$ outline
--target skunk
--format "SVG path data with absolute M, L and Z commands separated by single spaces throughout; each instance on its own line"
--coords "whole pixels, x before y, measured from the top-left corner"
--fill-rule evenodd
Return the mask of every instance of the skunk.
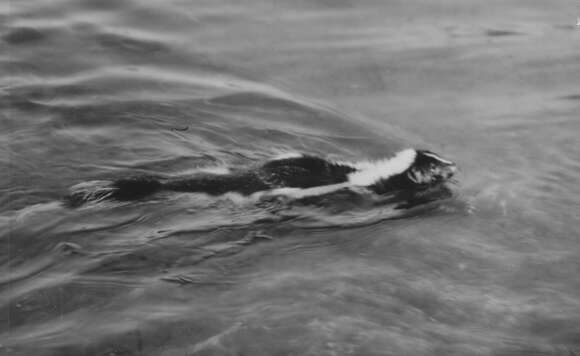
M 73 186 L 65 200 L 71 206 L 79 206 L 86 202 L 108 200 L 126 201 L 137 200 L 162 191 L 200 193 L 217 196 L 229 193 L 236 193 L 246 196 L 257 194 L 283 195 L 287 194 L 297 197 L 316 196 L 347 188 L 363 188 L 379 195 L 395 192 L 422 189 L 443 183 L 451 179 L 457 170 L 456 164 L 426 150 L 406 149 L 387 159 L 352 163 L 332 161 L 317 156 L 298 154 L 290 154 L 273 159 L 255 167 L 237 172 L 221 174 L 215 173 L 200 173 L 192 176 L 172 178 L 162 178 L 151 176 L 139 176 L 124 178 L 112 181 L 94 181 L 82 183 Z

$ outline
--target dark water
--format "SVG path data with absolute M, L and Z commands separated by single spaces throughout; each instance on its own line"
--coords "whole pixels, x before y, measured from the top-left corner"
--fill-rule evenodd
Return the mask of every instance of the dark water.
M 580 355 L 580 155 L 580 31 L 574 25 L 579 10 L 573 2 L 509 1 L 238 1 L 21 0 L 0 3 L 0 102 L 2 119 L 0 129 L 0 220 L 0 355 Z M 349 160 L 383 157 L 407 146 L 430 148 L 461 165 L 459 195 L 397 220 L 393 209 L 343 210 L 265 206 L 229 197 L 214 199 L 192 195 L 162 195 L 133 204 L 101 204 L 71 211 L 56 202 L 70 186 L 83 181 L 144 173 L 178 174 L 209 167 L 253 164 L 284 151 L 300 151 Z

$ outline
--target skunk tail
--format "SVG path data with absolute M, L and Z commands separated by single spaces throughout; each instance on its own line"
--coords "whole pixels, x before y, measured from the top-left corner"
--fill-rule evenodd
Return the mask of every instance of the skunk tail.
M 156 178 L 148 176 L 139 176 L 137 177 L 125 178 L 114 181 L 102 180 L 98 180 L 80 183 L 70 188 L 69 193 L 64 200 L 67 205 L 73 207 L 77 207 L 89 202 L 100 202 L 106 200 L 114 200 L 125 201 L 136 200 L 158 192 L 163 189 L 163 183 Z
M 69 194 L 64 200 L 69 207 L 77 207 L 89 202 L 98 202 L 106 200 L 129 201 L 143 198 L 163 190 L 181 192 L 200 192 L 215 196 L 224 194 L 228 192 L 236 192 L 244 195 L 248 195 L 258 191 L 270 189 L 270 185 L 265 182 L 255 173 L 233 175 L 204 175 L 192 177 L 164 179 L 148 176 L 138 176 L 111 181 L 105 180 L 91 181 L 78 184 L 71 188 Z

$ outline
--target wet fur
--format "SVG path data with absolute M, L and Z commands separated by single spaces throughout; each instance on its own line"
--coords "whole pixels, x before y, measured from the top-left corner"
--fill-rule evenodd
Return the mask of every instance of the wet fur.
M 302 199 L 312 196 L 322 195 L 349 188 L 362 187 L 378 195 L 396 192 L 400 194 L 425 187 L 432 183 L 439 183 L 434 177 L 434 168 L 448 170 L 455 165 L 428 151 L 403 150 L 392 158 L 374 162 L 344 163 L 330 161 L 319 157 L 307 155 L 294 155 L 272 160 L 256 168 L 236 173 L 223 174 L 201 173 L 193 176 L 165 179 L 152 176 L 141 176 L 118 179 L 107 184 L 100 180 L 92 192 L 89 184 L 83 183 L 74 187 L 67 199 L 71 206 L 78 206 L 87 201 L 111 199 L 121 201 L 128 201 L 140 199 L 161 191 L 167 191 L 201 193 L 217 196 L 232 192 L 247 196 L 255 193 L 269 191 L 282 194 L 293 194 Z M 451 177 L 453 171 L 446 176 L 441 175 L 441 181 Z M 425 177 L 431 178 L 428 182 Z

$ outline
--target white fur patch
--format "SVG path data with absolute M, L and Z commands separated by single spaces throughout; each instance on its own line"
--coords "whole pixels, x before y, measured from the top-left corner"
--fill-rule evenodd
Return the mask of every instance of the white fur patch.
M 269 195 L 278 196 L 280 195 L 289 197 L 295 199 L 299 199 L 311 196 L 318 196 L 334 192 L 341 189 L 350 187 L 352 185 L 348 182 L 343 183 L 307 188 L 278 188 L 271 191 L 267 193 Z
M 303 157 L 303 154 L 298 152 L 284 152 L 272 158 L 272 160 L 281 160 L 286 159 Z
M 394 175 L 402 173 L 410 167 L 415 160 L 417 153 L 414 149 L 406 149 L 401 151 L 391 158 L 372 162 L 361 162 L 354 165 L 357 170 L 358 171 L 348 174 L 349 183 L 355 186 L 369 186 L 381 179 L 385 179 Z
M 452 165 L 453 165 L 453 162 L 446 160 L 437 155 L 433 153 L 427 153 L 423 152 L 424 155 L 430 157 L 439 161 L 445 164 Z
M 228 167 L 222 166 L 218 166 L 214 167 L 211 167 L 201 168 L 197 171 L 200 172 L 213 174 L 220 175 L 226 175 L 231 173 L 230 169 Z
M 184 170 L 180 170 L 174 174 L 180 176 L 185 175 L 193 175 L 202 173 L 218 175 L 226 175 L 231 173 L 231 169 L 225 166 L 208 166 L 210 167 L 194 168 Z

